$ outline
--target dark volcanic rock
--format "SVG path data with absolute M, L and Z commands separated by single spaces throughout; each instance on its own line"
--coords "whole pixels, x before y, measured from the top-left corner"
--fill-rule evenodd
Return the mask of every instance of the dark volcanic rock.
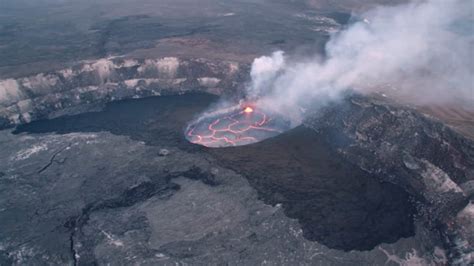
M 200 94 L 189 94 L 181 96 L 169 96 L 109 103 L 104 111 L 35 122 L 17 127 L 15 132 L 46 133 L 96 132 L 106 130 L 118 135 L 126 135 L 151 145 L 174 147 L 199 153 L 209 153 L 217 158 L 217 163 L 245 175 L 264 200 L 272 204 L 282 203 L 287 215 L 298 219 L 303 226 L 304 236 L 312 240 L 317 240 L 332 248 L 347 250 L 366 250 L 384 242 L 393 242 L 402 237 L 412 236 L 414 230 L 412 218 L 414 210 L 406 193 L 392 184 L 382 183 L 371 175 L 364 172 L 335 152 L 330 152 L 328 144 L 323 141 L 324 137 L 305 127 L 298 128 L 273 139 L 252 145 L 225 149 L 209 149 L 186 142 L 183 133 L 186 123 L 216 98 Z M 211 186 L 218 185 L 214 174 L 203 171 L 197 167 L 191 167 L 188 171 L 181 174 L 191 179 L 197 179 Z
M 207 94 L 185 94 L 187 95 L 175 96 L 151 97 L 144 99 L 130 100 L 108 103 L 102 112 L 95 112 L 85 113 L 73 116 L 66 116 L 48 120 L 37 121 L 27 124 L 19 126 L 15 129 L 14 133 L 20 133 L 24 132 L 37 133 L 56 132 L 62 134 L 74 132 L 89 132 L 108 131 L 114 134 L 130 136 L 133 139 L 144 141 L 148 144 L 165 147 L 179 147 L 185 149 L 200 149 L 199 146 L 191 145 L 184 137 L 183 132 L 188 122 L 205 109 L 210 104 L 217 100 L 217 97 Z
M 84 239 L 83 227 L 88 223 L 92 213 L 107 209 L 111 209 L 129 207 L 141 202 L 143 202 L 153 197 L 157 197 L 161 199 L 166 199 L 173 195 L 173 193 L 179 189 L 179 185 L 169 182 L 173 176 L 167 176 L 163 178 L 152 178 L 159 182 L 144 182 L 136 186 L 129 188 L 116 198 L 95 202 L 88 205 L 84 208 L 79 216 L 68 219 L 64 226 L 71 231 L 70 242 L 71 240 L 71 250 L 74 255 L 76 265 L 78 259 L 77 254 L 81 254 L 80 257 L 81 265 L 88 265 L 96 263 L 93 248 L 94 244 L 88 239 Z
M 332 248 L 347 250 L 369 250 L 380 243 L 394 242 L 401 237 L 408 237 L 414 233 L 413 222 L 414 208 L 410 202 L 408 194 L 401 189 L 389 183 L 382 183 L 374 176 L 361 170 L 356 166 L 345 160 L 338 154 L 332 151 L 321 135 L 303 126 L 301 126 L 279 136 L 253 145 L 231 148 L 210 150 L 227 167 L 244 174 L 259 192 L 264 200 L 272 204 L 281 204 L 289 217 L 297 218 L 302 226 L 305 237 L 322 243 Z
M 474 143 L 440 123 L 431 120 L 410 109 L 385 101 L 377 100 L 357 95 L 352 95 L 341 102 L 332 104 L 324 108 L 308 114 L 305 124 L 325 136 L 328 143 L 332 143 L 333 149 L 367 172 L 376 176 L 381 179 L 398 185 L 415 197 L 421 203 L 419 212 L 422 218 L 433 228 L 440 228 L 446 234 L 445 225 L 452 223 L 458 213 L 465 208 L 469 201 L 472 191 L 464 190 L 474 179 Z M 465 237 L 457 234 L 456 239 Z
M 7 128 L 13 125 L 11 123 L 7 118 L 3 117 L 0 117 L 0 128 Z
M 376 173 L 368 173 L 335 149 L 335 142 L 328 142 L 334 135 L 342 143 L 349 143 L 350 138 L 302 126 L 275 138 L 253 145 L 231 149 L 209 149 L 186 142 L 183 133 L 186 123 L 217 98 L 206 95 L 184 95 L 122 101 L 108 104 L 103 111 L 35 122 L 19 127 L 17 132 L 43 133 L 10 135 L 4 130 L 0 136 L 5 152 L 0 153 L 0 170 L 6 174 L 0 178 L 2 198 L 0 205 L 1 226 L 8 229 L 0 232 L 0 240 L 8 258 L 17 263 L 38 264 L 46 259 L 57 264 L 117 264 L 130 263 L 143 264 L 188 263 L 252 265 L 266 263 L 285 265 L 303 264 L 380 265 L 394 258 L 404 263 L 414 258 L 425 263 L 445 263 L 444 251 L 439 248 L 438 236 L 429 231 L 416 220 L 413 226 L 414 209 L 408 193 L 388 182 L 380 182 Z M 456 224 L 463 232 L 470 232 L 466 222 L 471 212 L 467 209 Z M 407 168 L 422 169 L 416 158 L 405 157 Z M 157 156 L 162 146 L 170 150 L 169 156 Z M 340 249 L 368 249 L 373 250 L 344 252 Z M 454 231 L 453 240 L 459 239 L 458 231 Z M 463 255 L 465 248 L 454 246 Z M 275 206 L 266 205 L 259 198 Z M 330 249 L 319 242 L 338 249 Z

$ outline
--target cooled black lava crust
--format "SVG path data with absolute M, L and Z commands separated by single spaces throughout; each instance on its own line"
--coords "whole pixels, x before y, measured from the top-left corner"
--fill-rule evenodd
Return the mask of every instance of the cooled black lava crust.
M 255 106 L 248 106 L 242 104 L 224 108 L 217 109 L 211 113 L 207 113 L 200 116 L 197 120 L 192 122 L 186 130 L 185 135 L 190 142 L 208 147 L 214 148 L 246 145 L 262 141 L 262 140 L 273 137 L 286 131 L 291 128 L 291 123 L 279 115 L 259 107 Z
M 329 143 L 325 143 L 325 137 L 308 128 L 301 126 L 273 138 L 252 145 L 219 149 L 212 149 L 190 143 L 185 139 L 184 132 L 187 123 L 192 120 L 210 104 L 218 99 L 213 96 L 202 94 L 189 94 L 191 95 L 155 97 L 137 100 L 127 100 L 108 104 L 103 111 L 34 122 L 17 128 L 15 132 L 41 133 L 52 132 L 60 133 L 109 131 L 114 134 L 129 136 L 133 139 L 144 141 L 149 145 L 173 146 L 189 152 L 212 154 L 220 164 L 246 176 L 250 184 L 257 190 L 264 201 L 271 204 L 281 203 L 287 215 L 298 220 L 302 226 L 304 236 L 308 239 L 318 241 L 332 248 L 347 250 L 367 250 L 383 242 L 393 242 L 402 237 L 414 235 L 413 215 L 415 211 L 407 193 L 394 185 L 380 182 L 337 154 Z

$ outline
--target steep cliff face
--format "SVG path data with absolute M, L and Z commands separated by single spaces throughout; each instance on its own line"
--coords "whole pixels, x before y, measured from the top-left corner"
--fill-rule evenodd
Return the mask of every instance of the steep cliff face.
M 445 125 L 427 118 L 415 111 L 385 100 L 378 100 L 353 94 L 341 102 L 332 104 L 309 114 L 305 122 L 306 125 L 322 133 L 338 152 L 367 172 L 375 175 L 381 179 L 398 185 L 411 194 L 418 203 L 420 217 L 429 228 L 440 231 L 446 240 L 445 244 L 450 252 L 451 262 L 465 263 L 472 259 L 473 249 L 472 237 L 473 227 L 466 217 L 472 215 L 472 205 L 468 203 L 474 194 L 474 142 L 456 133 Z
M 0 129 L 44 118 L 55 116 L 61 111 L 75 109 L 92 104 L 98 104 L 128 98 L 139 98 L 148 96 L 168 94 L 179 94 L 192 91 L 200 91 L 215 94 L 222 94 L 228 91 L 233 91 L 242 81 L 248 70 L 248 66 L 229 61 L 213 61 L 202 59 L 181 59 L 174 57 L 166 57 L 155 59 L 132 59 L 114 58 L 82 63 L 69 68 L 47 73 L 40 73 L 36 75 L 15 79 L 8 79 L 0 80 Z

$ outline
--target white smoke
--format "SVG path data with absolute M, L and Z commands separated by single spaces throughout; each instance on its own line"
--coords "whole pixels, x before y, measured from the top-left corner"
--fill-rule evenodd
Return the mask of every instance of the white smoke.
M 252 89 L 249 96 L 253 98 L 261 95 L 259 94 L 265 93 L 265 89 L 273 86 L 272 82 L 273 82 L 283 67 L 285 63 L 282 50 L 277 52 L 273 53 L 272 57 L 263 56 L 255 59 L 252 65 L 251 71 L 252 85 Z
M 474 85 L 473 29 L 474 21 L 472 0 L 428 0 L 392 7 L 380 7 L 363 14 L 363 20 L 332 36 L 326 47 L 326 57 L 323 61 L 315 57 L 303 62 L 293 62 L 284 56 L 281 51 L 275 53 L 270 57 L 257 58 L 253 63 L 251 73 L 252 81 L 248 92 L 250 97 L 261 96 L 261 101 L 276 108 L 296 111 L 306 99 L 337 99 L 345 89 L 352 89 L 362 92 L 371 92 L 376 91 L 393 95 L 412 103 L 440 103 L 453 102 L 461 99 L 470 104 L 474 104 L 473 83 Z

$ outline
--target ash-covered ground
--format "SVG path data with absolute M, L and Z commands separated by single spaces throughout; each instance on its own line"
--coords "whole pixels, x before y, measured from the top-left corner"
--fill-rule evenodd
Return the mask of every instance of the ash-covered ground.
M 299 59 L 315 53 L 324 58 L 324 48 L 329 38 L 352 22 L 364 19 L 358 14 L 378 4 L 393 5 L 408 1 L 400 0 L 373 0 L 359 1 L 313 0 L 281 1 L 252 0 L 204 1 L 180 0 L 150 1 L 4 0 L 0 5 L 0 265 L 167 265 L 178 264 L 201 265 L 447 265 L 469 265 L 473 261 L 474 225 L 473 197 L 474 193 L 474 107 L 452 105 L 408 106 L 398 101 L 396 89 L 388 90 L 394 95 L 349 93 L 322 108 L 308 104 L 301 125 L 260 142 L 245 146 L 214 149 L 190 143 L 186 135 L 189 123 L 220 101 L 237 102 L 244 98 L 253 59 L 281 49 Z

